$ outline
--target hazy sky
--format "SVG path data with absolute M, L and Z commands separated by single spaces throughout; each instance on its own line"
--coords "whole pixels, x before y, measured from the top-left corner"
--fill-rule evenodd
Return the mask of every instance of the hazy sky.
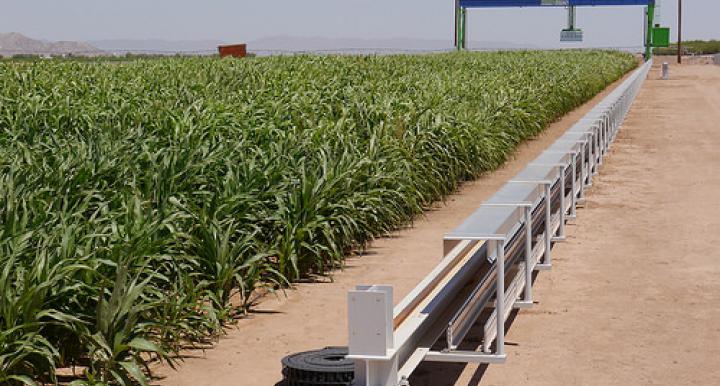
M 259 38 L 280 35 L 316 37 L 364 38 L 409 38 L 452 39 L 453 0 L 169 0 L 0 0 L 0 32 L 20 32 L 35 38 L 56 40 L 143 39 L 193 40 L 214 39 L 232 42 L 252 41 Z M 475 41 L 500 41 L 541 46 L 556 45 L 567 13 L 561 8 L 471 9 L 469 21 L 469 38 Z M 642 44 L 642 6 L 581 8 L 578 12 L 578 24 L 585 32 L 585 44 L 589 46 L 637 46 Z M 684 31 L 687 38 L 720 38 L 720 0 L 684 0 Z M 662 0 L 663 23 L 672 27 L 674 37 L 677 0 Z

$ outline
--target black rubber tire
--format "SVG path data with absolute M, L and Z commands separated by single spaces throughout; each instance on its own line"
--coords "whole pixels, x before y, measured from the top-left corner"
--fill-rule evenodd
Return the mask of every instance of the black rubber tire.
M 324 349 L 298 353 L 287 356 L 282 359 L 284 381 L 282 385 L 289 386 L 351 386 L 354 376 L 354 362 L 345 358 L 348 353 L 347 347 L 327 347 Z

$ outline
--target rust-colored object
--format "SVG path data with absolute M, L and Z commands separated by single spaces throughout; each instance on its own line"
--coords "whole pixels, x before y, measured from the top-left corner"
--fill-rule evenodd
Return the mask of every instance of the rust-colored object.
M 219 52 L 221 59 L 228 56 L 240 58 L 247 56 L 247 51 L 246 44 L 235 44 L 233 45 L 223 45 L 218 47 Z

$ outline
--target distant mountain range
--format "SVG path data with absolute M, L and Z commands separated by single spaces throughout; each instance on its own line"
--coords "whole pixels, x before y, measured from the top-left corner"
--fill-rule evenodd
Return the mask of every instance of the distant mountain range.
M 82 42 L 66 41 L 49 42 L 30 38 L 18 33 L 0 33 L 0 56 L 10 56 L 27 54 L 28 55 L 61 55 L 72 54 L 90 56 L 95 56 L 103 54 L 103 51 L 87 43 Z
M 62 41 L 52 42 L 30 38 L 18 33 L 0 33 L 0 56 L 10 56 L 19 54 L 52 55 L 71 54 L 91 56 L 121 54 L 130 53 L 171 55 L 177 53 L 205 55 L 217 53 L 217 45 L 243 42 L 225 42 L 218 40 L 190 40 L 174 41 L 158 39 L 115 39 L 84 42 Z M 247 42 L 249 51 L 262 55 L 299 52 L 338 53 L 388 53 L 411 52 L 430 52 L 452 50 L 453 42 L 449 40 L 418 39 L 406 38 L 378 39 L 365 39 L 277 36 Z M 469 48 L 490 50 L 505 49 L 531 49 L 536 47 L 519 45 L 507 42 L 469 42 Z
M 222 41 L 210 40 L 195 40 L 173 41 L 158 39 L 110 39 L 108 40 L 99 40 L 87 42 L 90 44 L 111 53 L 144 53 L 171 54 L 180 53 L 211 54 L 217 52 L 217 46 L 222 44 Z

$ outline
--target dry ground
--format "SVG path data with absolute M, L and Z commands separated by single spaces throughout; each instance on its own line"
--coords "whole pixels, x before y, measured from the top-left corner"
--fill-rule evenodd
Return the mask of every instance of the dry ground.
M 659 80 L 660 68 L 654 67 L 588 197 L 588 207 L 580 211 L 576 225 L 568 229 L 568 242 L 557 245 L 553 253 L 554 270 L 538 276 L 535 289 L 539 306 L 518 314 L 507 336 L 509 343 L 507 365 L 487 367 L 425 366 L 413 385 L 720 385 L 720 65 L 671 65 L 669 81 Z
M 715 247 L 720 240 L 720 139 L 720 66 L 671 66 L 671 81 L 658 81 L 659 69 L 654 69 L 594 186 L 576 224 L 568 229 L 569 242 L 557 245 L 554 254 L 555 269 L 538 276 L 535 293 L 539 303 L 534 309 L 520 312 L 508 334 L 508 364 L 479 369 L 475 366 L 429 365 L 421 367 L 412 381 L 413 386 L 473 385 L 686 384 L 701 385 L 720 384 L 720 254 Z M 176 371 L 162 369 L 161 385 L 184 386 L 272 385 L 280 379 L 280 359 L 288 353 L 346 343 L 346 291 L 359 283 L 394 284 L 397 302 L 439 261 L 442 253 L 442 235 L 460 223 L 482 202 L 582 116 L 599 97 L 552 125 L 542 136 L 522 146 L 515 157 L 500 170 L 463 187 L 459 193 L 415 223 L 415 227 L 376 241 L 366 256 L 348 259 L 348 268 L 334 275 L 334 283 L 298 285 L 286 298 L 268 299 L 252 317 L 241 321 L 216 348 L 189 359 Z

